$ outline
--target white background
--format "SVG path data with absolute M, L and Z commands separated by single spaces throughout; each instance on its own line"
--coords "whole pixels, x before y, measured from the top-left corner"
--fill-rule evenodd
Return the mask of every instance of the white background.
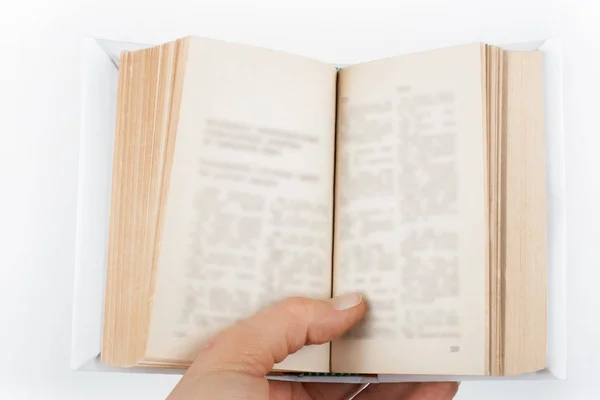
M 69 363 L 79 115 L 80 43 L 82 35 L 149 43 L 195 34 L 271 47 L 339 63 L 353 62 L 395 54 L 398 50 L 468 41 L 491 40 L 504 43 L 559 35 L 565 39 L 565 124 L 567 160 L 568 286 L 568 380 L 563 382 L 523 383 L 463 383 L 458 399 L 583 399 L 600 397 L 600 386 L 596 377 L 600 372 L 600 285 L 600 262 L 595 251 L 600 247 L 600 179 L 596 176 L 600 168 L 600 131 L 598 127 L 600 82 L 600 3 L 596 0 L 488 0 L 340 1 L 227 0 L 203 1 L 106 0 L 96 3 L 85 0 L 59 0 L 19 1 L 0 0 L 0 399 L 164 399 L 178 379 L 171 376 L 70 372 Z

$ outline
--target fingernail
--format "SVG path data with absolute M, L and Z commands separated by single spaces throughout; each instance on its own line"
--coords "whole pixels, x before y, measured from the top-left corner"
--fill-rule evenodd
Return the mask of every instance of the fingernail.
M 346 294 L 334 297 L 329 300 L 335 310 L 346 310 L 356 306 L 360 304 L 362 300 L 362 295 L 354 293 L 349 293 L 351 294 Z

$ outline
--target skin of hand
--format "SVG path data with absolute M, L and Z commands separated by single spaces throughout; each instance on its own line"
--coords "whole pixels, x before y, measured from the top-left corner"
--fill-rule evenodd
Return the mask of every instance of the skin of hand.
M 365 312 L 365 302 L 362 296 L 355 294 L 347 294 L 328 300 L 320 300 L 298 297 L 286 299 L 217 334 L 199 353 L 180 381 L 166 400 L 200 400 L 345 400 L 355 392 L 359 385 L 330 383 L 309 383 L 270 381 L 265 378 L 276 363 L 280 362 L 306 345 L 322 344 L 336 339 L 362 319 Z M 430 383 L 410 383 L 370 384 L 355 400 L 452 400 L 458 389 L 458 382 L 434 382 Z

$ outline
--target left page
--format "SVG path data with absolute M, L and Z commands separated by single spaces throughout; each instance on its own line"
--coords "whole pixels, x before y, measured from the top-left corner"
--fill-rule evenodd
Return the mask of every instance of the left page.
M 200 348 L 216 333 L 275 301 L 293 295 L 329 298 L 331 294 L 331 279 L 336 70 L 332 65 L 298 56 L 259 48 L 191 37 L 183 87 L 183 92 L 162 236 L 150 329 L 145 361 L 185 365 L 191 363 Z M 307 347 L 275 367 L 282 370 L 329 371 L 329 344 Z

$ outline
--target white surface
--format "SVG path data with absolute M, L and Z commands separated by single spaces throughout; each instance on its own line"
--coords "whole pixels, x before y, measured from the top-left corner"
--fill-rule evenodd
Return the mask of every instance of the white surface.
M 101 348 L 102 317 L 109 222 L 112 160 L 115 121 L 118 59 L 121 51 L 140 49 L 145 45 L 87 38 L 83 40 L 82 62 L 81 121 L 79 157 L 77 216 L 76 227 L 71 368 L 76 370 L 126 372 L 143 372 L 181 374 L 183 370 L 160 370 L 149 368 L 123 369 L 111 368 L 101 364 L 98 358 Z M 507 50 L 541 50 L 544 58 L 544 86 L 546 154 L 547 162 L 546 187 L 548 195 L 548 270 L 547 369 L 533 374 L 507 377 L 486 377 L 381 375 L 377 378 L 353 377 L 284 377 L 289 380 L 336 382 L 359 382 L 368 381 L 393 382 L 463 380 L 543 380 L 566 379 L 566 351 L 567 329 L 566 325 L 565 260 L 565 164 L 563 121 L 561 40 L 555 39 L 504 45 Z
M 599 20 L 600 6 L 596 0 L 567 0 L 559 3 L 542 0 L 523 0 L 385 1 L 371 0 L 365 3 L 304 1 L 292 4 L 271 0 L 239 1 L 239 7 L 223 0 L 208 4 L 199 0 L 163 2 L 106 0 L 93 5 L 81 0 L 52 1 L 4 2 L 0 14 L 0 160 L 0 244 L 3 256 L 0 267 L 0 399 L 164 399 L 179 378 L 172 376 L 69 372 L 71 306 L 74 252 L 80 76 L 79 64 L 81 36 L 107 37 L 136 42 L 157 42 L 188 34 L 206 35 L 283 49 L 332 61 L 354 62 L 392 54 L 397 47 L 427 45 L 431 43 L 486 39 L 503 42 L 559 35 L 565 38 L 565 108 L 568 247 L 568 380 L 551 382 L 493 383 L 464 383 L 458 399 L 598 399 L 596 376 L 600 370 L 600 320 L 596 317 L 600 304 L 597 285 L 600 280 L 600 262 L 596 254 L 600 232 L 600 181 L 594 174 L 600 170 L 598 119 L 600 83 Z
M 114 132 L 118 70 L 112 61 L 93 39 L 84 39 L 82 53 L 81 127 L 79 139 L 78 181 L 75 250 L 72 345 L 71 350 L 71 368 L 76 369 L 83 369 L 91 360 L 95 360 L 99 353 L 98 348 L 101 344 L 104 289 L 98 282 L 106 282 L 106 263 L 108 240 L 108 224 L 110 212 L 112 157 L 113 152 L 114 134 L 108 136 L 106 132 Z

